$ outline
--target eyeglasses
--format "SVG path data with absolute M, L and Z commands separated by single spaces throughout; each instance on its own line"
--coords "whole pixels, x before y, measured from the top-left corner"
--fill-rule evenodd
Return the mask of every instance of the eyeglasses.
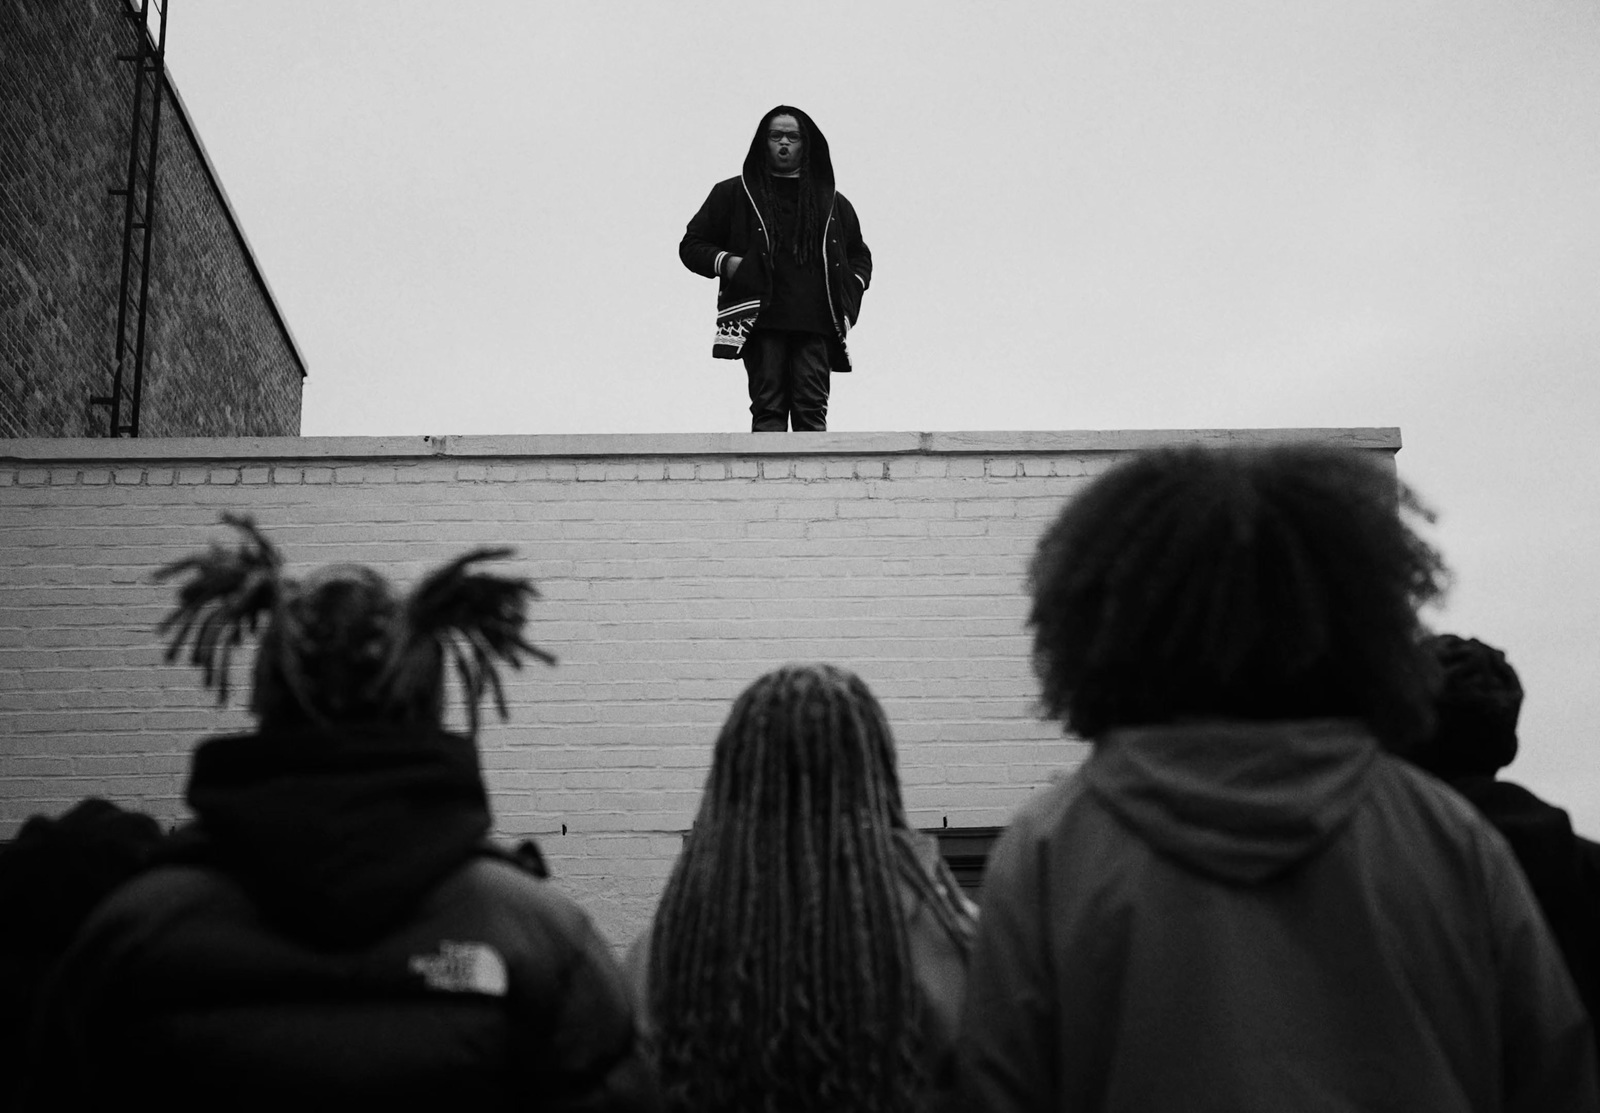
M 789 131 L 769 130 L 766 137 L 768 141 L 776 143 L 787 141 L 794 143 L 800 142 L 803 138 L 802 133 L 795 131 Z

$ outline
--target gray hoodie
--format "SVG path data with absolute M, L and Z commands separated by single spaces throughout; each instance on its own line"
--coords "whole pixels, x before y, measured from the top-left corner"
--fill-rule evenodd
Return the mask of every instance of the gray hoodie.
M 1521 875 L 1504 843 L 1457 796 L 1384 753 L 1360 725 L 1342 720 L 1292 723 L 1204 722 L 1113 732 L 1078 773 L 1022 809 L 991 857 L 958 1047 L 970 1107 L 985 1110 L 1467 1111 L 1600 1110 L 1587 1018 Z

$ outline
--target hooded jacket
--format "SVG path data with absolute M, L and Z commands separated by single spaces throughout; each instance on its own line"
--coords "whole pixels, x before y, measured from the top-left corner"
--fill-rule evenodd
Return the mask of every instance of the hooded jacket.
M 768 172 L 764 125 L 755 132 L 740 175 L 717 183 L 689 223 L 679 246 L 680 259 L 691 272 L 720 279 L 713 357 L 736 359 L 772 292 L 773 213 L 764 211 L 758 202 L 760 177 Z M 810 184 L 819 190 L 826 212 L 821 242 L 829 306 L 835 333 L 827 338 L 832 372 L 851 372 L 845 338 L 859 316 L 862 296 L 871 281 L 872 263 L 853 205 L 837 190 L 827 140 L 807 114 L 789 106 L 777 106 L 763 117 L 763 123 L 777 114 L 790 114 L 800 123 L 808 146 Z M 744 259 L 731 278 L 720 278 L 721 264 L 730 254 Z
M 991 855 L 958 1047 L 970 1107 L 983 1110 L 1252 1111 L 1593 1111 L 1600 1108 L 1588 1020 L 1508 848 L 1463 802 L 1428 777 L 1389 756 L 1353 721 L 1297 723 L 1212 722 L 1117 731 L 1102 739 L 1079 773 L 1023 808 Z
M 1600 1012 L 1600 845 L 1575 833 L 1566 811 L 1542 800 L 1524 787 L 1486 775 L 1453 778 L 1446 782 L 1463 796 L 1506 838 L 1567 962 L 1568 969 L 1592 1019 Z
M 36 1031 L 35 1104 L 68 1107 L 145 1099 L 156 1108 L 499 1107 L 516 1103 L 543 1109 L 626 1110 L 655 1108 L 623 985 L 610 952 L 577 905 L 485 843 L 490 816 L 473 743 L 442 732 L 393 728 L 218 738 L 202 744 L 194 759 L 187 798 L 199 822 L 173 840 L 160 865 L 124 886 L 96 911 L 67 956 Z
M 39 995 L 81 925 L 105 896 L 144 868 L 163 838 L 159 823 L 149 816 L 129 811 L 101 798 L 88 798 L 58 817 L 33 815 L 9 842 L 0 843 L 0 1111 L 11 1111 L 16 1100 L 15 1083 L 25 1069 L 28 1029 Z

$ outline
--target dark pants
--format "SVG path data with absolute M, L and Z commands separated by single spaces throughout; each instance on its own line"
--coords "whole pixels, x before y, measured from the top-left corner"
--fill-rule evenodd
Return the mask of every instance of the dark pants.
M 747 339 L 742 350 L 742 358 L 747 371 L 751 401 L 752 431 L 787 431 L 792 424 L 793 431 L 825 431 L 830 385 L 830 374 L 826 338 L 820 334 L 801 331 L 756 329 Z

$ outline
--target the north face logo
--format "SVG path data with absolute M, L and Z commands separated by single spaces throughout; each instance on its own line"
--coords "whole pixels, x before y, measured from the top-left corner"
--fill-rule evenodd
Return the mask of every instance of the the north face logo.
M 440 941 L 438 953 L 413 955 L 408 962 L 409 970 L 420 976 L 429 989 L 443 992 L 470 993 L 499 997 L 507 996 L 508 988 L 508 971 L 504 959 L 493 947 L 481 942 Z

